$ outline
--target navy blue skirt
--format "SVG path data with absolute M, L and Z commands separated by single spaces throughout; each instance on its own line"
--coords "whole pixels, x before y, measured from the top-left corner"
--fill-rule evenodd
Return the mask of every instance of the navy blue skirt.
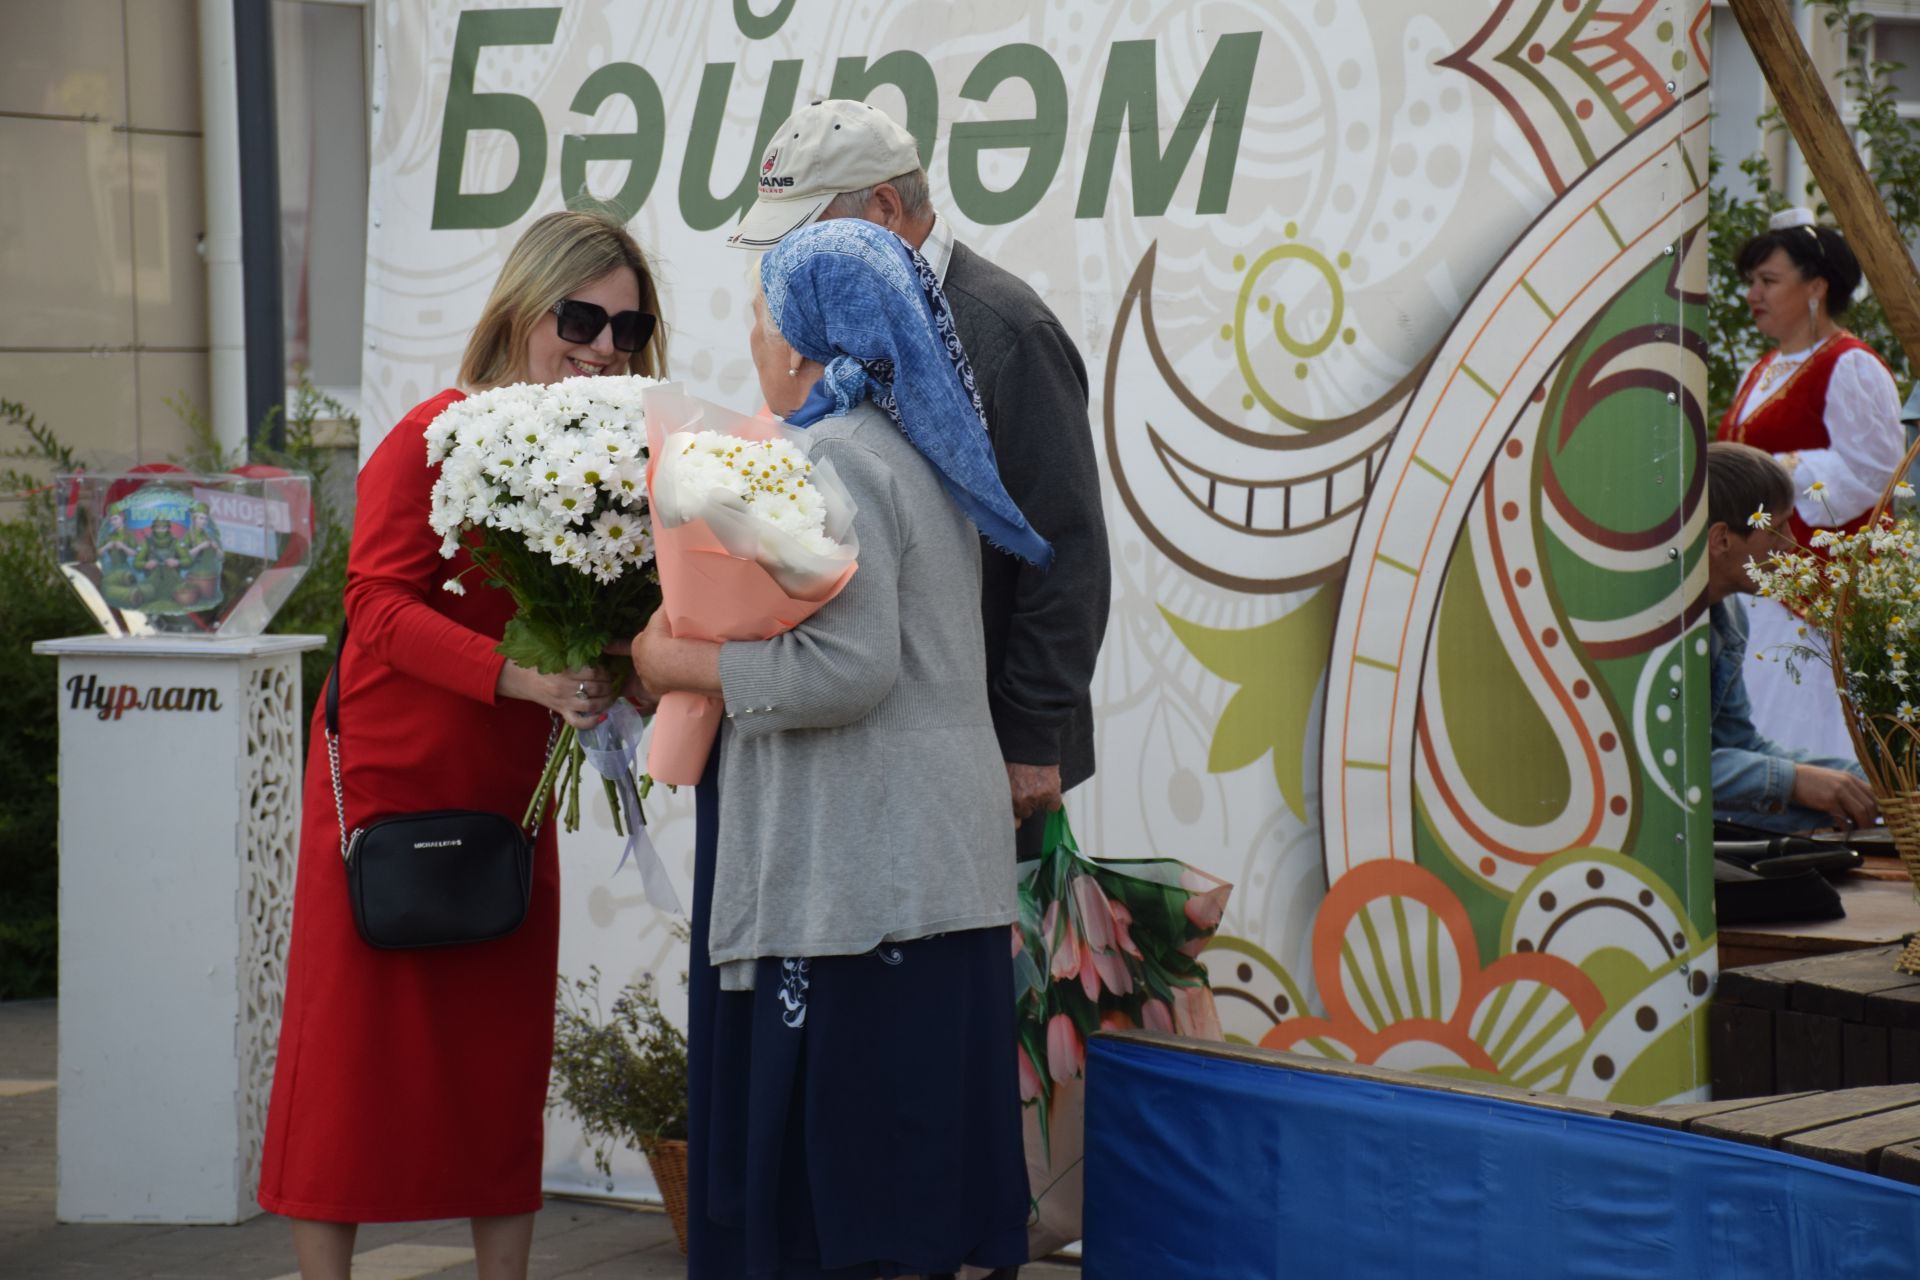
M 717 747 L 696 796 L 697 829 L 689 1019 L 689 1280 L 853 1280 L 1017 1265 L 1025 1261 L 1029 1205 L 1016 1066 L 1011 942 L 1007 927 L 973 930 L 883 946 L 863 955 L 759 960 L 752 992 L 723 992 L 706 958 L 718 828 Z

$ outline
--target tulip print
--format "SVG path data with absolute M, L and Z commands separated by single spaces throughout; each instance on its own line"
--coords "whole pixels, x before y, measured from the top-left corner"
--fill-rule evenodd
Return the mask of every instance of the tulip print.
M 1043 1087 L 1039 1073 L 1027 1048 L 1023 1043 L 1017 1050 L 1020 1095 L 1023 1105 L 1032 1102 L 1040 1096 Z
M 1223 1036 L 1206 973 L 1196 958 L 1209 944 L 1229 902 L 1230 884 L 1172 859 L 1096 860 L 1082 855 L 1061 812 L 1050 816 L 1042 857 L 1023 865 L 1019 888 L 1020 914 L 1012 942 L 1016 973 L 1020 1081 L 1023 1103 L 1036 1107 L 1042 1140 L 1047 1142 L 1056 1089 L 1081 1078 L 1087 1037 L 1099 1031 L 1138 1028 L 1216 1040 Z
M 1057 1082 L 1070 1081 L 1079 1075 L 1084 1067 L 1084 1047 L 1081 1033 L 1066 1013 L 1055 1014 L 1049 1021 L 1047 1037 L 1050 1075 Z

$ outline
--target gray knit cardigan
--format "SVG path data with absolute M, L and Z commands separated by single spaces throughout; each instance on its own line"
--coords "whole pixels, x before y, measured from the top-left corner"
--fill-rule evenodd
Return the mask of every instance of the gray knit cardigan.
M 866 953 L 882 943 L 1008 923 L 1015 919 L 1014 838 L 1009 786 L 988 707 L 980 600 L 979 535 L 944 490 L 936 473 L 885 414 L 864 403 L 847 415 L 818 422 L 807 431 L 812 457 L 830 462 L 857 505 L 859 567 L 842 592 L 802 625 L 769 641 L 725 643 L 719 661 L 726 712 L 721 744 L 718 848 L 708 953 L 728 990 L 750 988 L 754 959 Z

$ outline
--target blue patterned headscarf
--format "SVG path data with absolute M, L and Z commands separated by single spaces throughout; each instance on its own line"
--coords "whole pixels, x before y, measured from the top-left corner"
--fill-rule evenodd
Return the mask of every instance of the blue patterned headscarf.
M 892 232 L 854 217 L 816 223 L 789 234 L 762 260 L 761 273 L 769 314 L 787 343 L 801 355 L 825 366 L 826 374 L 788 423 L 799 428 L 846 412 L 866 398 L 884 410 L 938 473 L 948 493 L 992 544 L 1044 569 L 1052 562 L 1052 548 L 1027 522 L 1000 480 L 969 361 L 959 343 L 945 296 L 927 261 Z

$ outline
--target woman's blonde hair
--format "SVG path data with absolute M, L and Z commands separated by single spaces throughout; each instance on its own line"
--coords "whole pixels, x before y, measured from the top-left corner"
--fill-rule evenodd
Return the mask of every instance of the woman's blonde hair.
M 639 309 L 659 317 L 657 290 L 646 256 L 624 227 L 602 214 L 589 211 L 563 211 L 545 215 L 528 227 L 511 251 L 466 345 L 458 376 L 462 387 L 478 391 L 523 379 L 528 341 L 536 323 L 555 323 L 550 310 L 556 303 L 623 266 L 632 270 L 639 281 Z M 610 372 L 666 377 L 667 325 L 661 319 L 643 350 L 630 354 L 616 350 Z

